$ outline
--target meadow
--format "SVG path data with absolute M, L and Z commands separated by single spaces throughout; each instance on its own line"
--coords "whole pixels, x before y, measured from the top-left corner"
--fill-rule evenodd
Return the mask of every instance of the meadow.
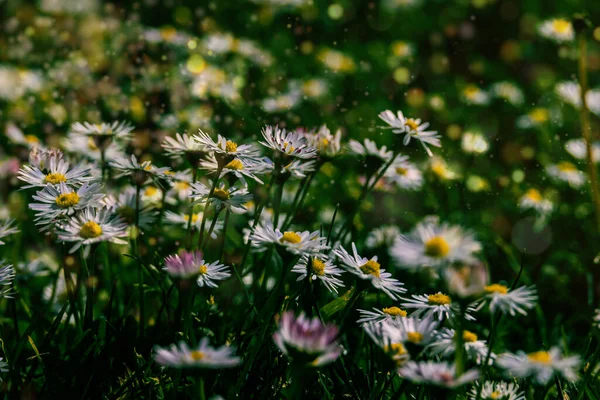
M 145 0 L 117 3 L 94 0 L 0 0 L 0 397 L 8 399 L 443 399 L 493 400 L 600 399 L 600 139 L 600 3 L 590 1 L 500 0 L 266 0 L 193 2 Z

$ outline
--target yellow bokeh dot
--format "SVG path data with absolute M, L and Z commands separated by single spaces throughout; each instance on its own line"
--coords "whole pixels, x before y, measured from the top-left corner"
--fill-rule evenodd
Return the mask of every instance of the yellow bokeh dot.
M 405 84 L 409 82 L 410 80 L 410 72 L 407 68 L 401 67 L 394 69 L 393 77 L 396 82 L 400 84 Z
M 206 67 L 206 63 L 204 59 L 199 55 L 192 55 L 188 60 L 186 65 L 188 70 L 194 74 L 198 74 L 202 72 Z
M 339 4 L 333 4 L 328 7 L 328 14 L 330 18 L 336 20 L 340 19 L 343 15 L 344 9 L 343 11 L 343 7 Z

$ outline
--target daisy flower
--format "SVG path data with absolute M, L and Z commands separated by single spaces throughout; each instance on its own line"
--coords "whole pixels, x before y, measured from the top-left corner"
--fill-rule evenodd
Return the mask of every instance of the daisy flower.
M 366 325 L 365 330 L 373 339 L 377 343 L 382 347 L 394 343 L 410 344 L 424 346 L 431 342 L 434 338 L 435 330 L 439 323 L 431 318 L 420 319 L 409 317 L 404 318 L 388 319 L 380 323 Z
M 205 337 L 200 340 L 199 345 L 193 350 L 185 343 L 180 341 L 178 345 L 173 344 L 167 348 L 155 347 L 154 361 L 165 367 L 182 368 L 205 368 L 214 369 L 235 367 L 241 363 L 240 358 L 233 355 L 233 349 L 227 346 L 216 348 L 209 346 L 209 338 Z
M 47 170 L 50 164 L 50 160 L 54 159 L 56 163 L 60 160 L 64 159 L 64 155 L 62 151 L 58 149 L 53 148 L 49 149 L 42 149 L 35 147 L 30 150 L 29 155 L 29 164 L 33 167 L 37 168 L 42 171 Z
M 136 189 L 130 186 L 120 191 L 117 197 L 111 195 L 105 197 L 102 201 L 103 206 L 108 209 L 114 214 L 118 215 L 125 224 L 132 227 L 135 223 L 136 215 Z M 154 207 L 150 204 L 141 204 L 139 210 L 138 223 L 141 229 L 146 229 L 150 228 L 157 215 L 156 211 L 154 211 Z
M 382 349 L 386 354 L 397 366 L 401 366 L 407 362 L 410 358 L 410 354 L 406 348 L 400 336 L 399 331 L 387 323 L 382 323 L 378 324 L 368 324 L 363 327 L 365 331 L 378 347 Z
M 12 143 L 19 144 L 25 146 L 29 148 L 43 148 L 44 147 L 37 136 L 30 134 L 24 134 L 14 123 L 10 122 L 6 124 L 5 132 L 6 136 Z
M 190 279 L 195 278 L 200 287 L 208 286 L 207 287 L 215 288 L 219 286 L 215 282 L 227 279 L 232 275 L 228 271 L 229 267 L 219 263 L 218 261 L 211 263 L 205 262 L 200 251 L 191 252 L 183 251 L 177 255 L 172 255 L 165 258 L 165 270 L 171 277 L 179 279 Z
M 550 39 L 558 43 L 568 42 L 573 40 L 575 36 L 574 30 L 572 24 L 569 20 L 562 18 L 556 18 L 542 22 L 538 29 L 539 34 L 543 37 Z
M 441 181 L 445 181 L 454 180 L 460 177 L 460 176 L 454 169 L 449 166 L 445 160 L 439 157 L 433 156 L 428 164 L 429 169 L 435 177 Z
M 577 371 L 580 365 L 581 361 L 579 356 L 563 356 L 558 348 L 554 347 L 548 351 L 542 350 L 527 354 L 521 351 L 515 354 L 510 353 L 506 353 L 499 356 L 496 365 L 505 370 L 507 376 L 518 378 L 531 378 L 539 384 L 544 385 L 550 381 L 555 375 L 559 376 L 570 382 L 575 382 L 578 378 Z
M 257 174 L 263 173 L 268 169 L 263 161 L 259 160 L 243 158 L 235 158 L 223 166 L 218 180 L 229 174 L 234 176 L 245 184 L 247 183 L 246 178 L 252 179 L 261 184 L 265 183 L 257 177 Z M 200 161 L 200 168 L 209 171 L 209 173 L 216 173 L 219 169 L 219 164 L 214 154 L 209 154 L 205 160 Z
M 476 380 L 480 373 L 476 370 L 471 370 L 467 371 L 460 376 L 456 376 L 456 371 L 455 366 L 444 362 L 423 361 L 419 362 L 414 361 L 410 361 L 398 370 L 398 374 L 402 377 L 414 383 L 438 386 L 446 388 L 455 388 Z
M 272 223 L 270 224 L 258 224 L 252 231 L 249 238 L 252 243 L 254 251 L 260 252 L 265 250 L 274 245 L 282 246 L 287 251 L 293 254 L 299 254 L 313 255 L 317 256 L 328 248 L 325 244 L 326 238 L 320 236 L 319 231 L 310 232 L 306 231 L 302 232 L 288 231 L 281 232 L 280 230 L 273 227 Z
M 409 162 L 409 158 L 405 156 L 398 156 L 387 170 L 384 176 L 387 180 L 393 183 L 401 189 L 412 190 L 417 190 L 421 188 L 423 184 L 423 176 L 421 172 L 413 163 Z
M 89 137 L 70 134 L 61 141 L 62 147 L 69 153 L 75 154 L 84 157 L 89 160 L 96 161 L 102 161 L 102 151 L 98 147 L 93 139 Z M 118 143 L 113 141 L 105 145 L 103 149 L 104 153 L 104 160 L 112 160 L 127 156 L 122 148 Z
M 419 141 L 429 156 L 432 156 L 432 151 L 428 148 L 427 144 L 437 147 L 441 147 L 440 136 L 436 131 L 429 131 L 425 130 L 430 126 L 427 122 L 422 123 L 420 119 L 410 118 L 406 118 L 401 111 L 398 111 L 396 116 L 390 109 L 382 112 L 377 116 L 389 125 L 388 129 L 392 129 L 392 132 L 396 134 L 404 134 L 403 143 L 405 146 L 409 144 L 411 139 L 413 138 Z
M 15 273 L 14 269 L 12 265 L 3 265 L 0 262 L 0 299 L 5 298 L 11 298 L 13 294 L 12 285 L 15 277 Z
M 211 204 L 214 204 L 217 209 L 222 209 L 227 208 L 234 212 L 245 212 L 246 210 L 245 204 L 253 198 L 245 186 L 236 186 L 228 187 L 224 184 L 221 184 L 215 188 L 211 196 L 211 189 L 202 183 L 198 182 L 191 185 L 191 193 L 190 197 L 197 202 L 207 202 L 209 199 Z
M 457 332 L 453 329 L 443 328 L 443 330 L 435 334 L 435 337 L 431 344 L 427 345 L 427 349 L 431 355 L 438 355 L 442 357 L 450 357 L 456 351 L 456 340 Z M 467 330 L 463 330 L 463 340 L 465 351 L 468 357 L 473 360 L 478 364 L 482 364 L 485 360 L 488 352 L 488 348 L 485 340 L 479 340 L 476 334 Z M 495 355 L 491 354 L 490 359 L 494 359 Z
M 155 205 L 160 208 L 162 206 L 161 201 L 162 201 L 163 191 L 157 187 L 152 185 L 148 185 L 143 188 L 140 193 L 141 202 L 145 204 L 151 204 Z
M 484 300 L 489 302 L 490 311 L 493 313 L 499 311 L 504 314 L 509 314 L 514 317 L 518 313 L 524 315 L 528 314 L 526 310 L 534 308 L 538 297 L 534 287 L 528 287 L 524 286 L 513 290 L 502 284 L 492 284 L 484 287 L 486 293 Z
M 481 244 L 474 238 L 472 233 L 465 231 L 461 227 L 439 222 L 437 218 L 428 218 L 416 225 L 413 231 L 407 235 L 399 235 L 390 251 L 391 256 L 400 268 L 415 269 L 426 266 L 431 267 L 440 267 L 454 262 L 473 263 L 477 260 L 474 255 L 482 249 Z
M 370 324 L 377 324 L 392 320 L 396 321 L 397 320 L 407 317 L 407 312 L 395 306 L 385 307 L 381 309 L 373 308 L 373 311 L 370 311 L 361 309 L 357 309 L 360 317 L 356 322 L 363 327 Z
M 204 144 L 198 142 L 195 138 L 184 133 L 183 135 L 176 133 L 176 138 L 166 136 L 161 146 L 162 146 L 169 157 L 178 158 L 185 157 L 190 162 L 193 167 L 196 167 L 198 162 L 209 150 Z
M 393 225 L 387 225 L 376 228 L 369 232 L 365 241 L 366 246 L 371 249 L 383 247 L 388 247 L 392 245 L 396 239 L 400 235 L 400 231 L 398 227 Z
M 565 149 L 570 155 L 579 160 L 587 160 L 587 152 L 585 139 L 570 139 L 565 144 Z M 596 142 L 592 144 L 592 159 L 594 163 L 600 162 L 600 143 Z
M 81 165 L 71 168 L 69 163 L 65 160 L 53 157 L 49 159 L 49 162 L 43 170 L 34 166 L 24 166 L 18 171 L 17 178 L 27 183 L 23 188 L 42 187 L 49 185 L 59 185 L 61 182 L 71 186 L 78 186 L 90 181 L 94 180 L 89 167 Z
M 59 185 L 48 185 L 31 197 L 37 202 L 29 203 L 29 208 L 37 212 L 36 217 L 36 223 L 40 225 L 46 225 L 52 223 L 61 216 L 69 216 L 80 210 L 90 207 L 97 207 L 101 205 L 100 201 L 105 195 L 100 193 L 101 185 L 97 183 L 88 184 L 84 183 L 79 189 L 75 190 L 68 186 L 64 182 L 60 182 Z
M 519 106 L 523 104 L 524 100 L 524 95 L 521 89 L 513 83 L 506 81 L 502 81 L 493 84 L 490 89 L 492 94 L 496 97 L 502 99 L 511 104 L 515 106 Z
M 324 123 L 317 131 L 313 130 L 305 134 L 306 137 L 310 146 L 316 148 L 320 156 L 326 158 L 333 158 L 341 153 L 341 130 L 336 131 L 334 136 Z
M 290 176 L 294 178 L 300 179 L 304 178 L 309 174 L 315 171 L 317 167 L 316 161 L 312 160 L 295 159 L 290 162 L 286 164 L 281 166 L 280 173 L 283 176 Z M 261 168 L 265 171 L 273 171 L 275 167 L 275 163 L 271 160 L 265 157 L 261 162 Z
M 191 184 L 193 180 L 192 172 L 189 170 L 182 171 L 176 172 L 170 176 L 171 178 L 168 182 L 171 188 L 168 191 L 166 195 L 166 201 L 170 203 L 176 203 L 175 197 L 181 202 L 188 200 L 191 193 Z
M 386 146 L 382 146 L 381 148 L 378 148 L 376 143 L 369 139 L 364 139 L 364 145 L 355 140 L 351 139 L 348 143 L 348 147 L 351 153 L 361 156 L 365 157 L 367 160 L 372 159 L 378 160 L 378 163 L 381 164 L 390 160 L 393 155 L 392 150 L 388 151 Z
M 168 173 L 171 168 L 165 167 L 158 168 L 152 165 L 151 161 L 146 161 L 139 163 L 135 155 L 131 155 L 131 157 L 120 157 L 110 162 L 110 166 L 118 171 L 117 177 L 127 176 L 131 176 L 135 184 L 143 185 L 147 180 L 157 178 L 168 179 Z
M 567 82 L 560 82 L 556 84 L 554 90 L 555 92 L 561 100 L 575 107 L 579 108 L 581 104 L 581 88 L 577 82 L 565 81 Z
M 551 213 L 554 207 L 553 203 L 549 200 L 544 198 L 538 190 L 534 188 L 530 188 L 521 196 L 518 203 L 520 208 L 526 210 L 532 209 L 540 214 L 545 215 Z
M 481 390 L 480 396 L 478 397 L 480 383 L 473 386 L 469 394 L 469 400 L 525 400 L 526 398 L 524 392 L 520 390 L 518 385 L 514 383 L 485 381 Z
M 8 371 L 8 363 L 5 362 L 1 356 L 0 359 L 0 372 L 4 373 Z M 0 378 L 0 382 L 2 382 L 1 376 Z
M 69 253 L 73 253 L 84 245 L 88 250 L 90 244 L 108 241 L 120 244 L 125 244 L 126 242 L 118 238 L 126 236 L 126 225 L 117 217 L 113 217 L 109 210 L 100 210 L 92 208 L 86 208 L 76 215 L 63 226 L 60 227 L 57 233 L 59 240 L 65 242 L 75 242 Z
M 266 126 L 262 129 L 262 133 L 264 140 L 259 143 L 273 150 L 278 154 L 304 159 L 309 159 L 317 157 L 317 149 L 309 145 L 308 141 L 304 134 L 298 131 L 294 132 L 288 131 L 281 129 L 276 126 Z
M 337 341 L 338 333 L 338 328 L 334 325 L 322 323 L 319 318 L 308 319 L 302 312 L 297 318 L 292 311 L 287 311 L 282 315 L 278 325 L 278 329 L 273 336 L 273 340 L 279 349 L 296 363 L 304 364 L 309 366 L 316 367 L 330 363 L 336 360 L 342 352 L 342 348 Z
M 536 107 L 529 111 L 528 113 L 517 118 L 516 125 L 521 128 L 525 129 L 538 127 L 548 122 L 550 117 L 548 109 L 540 107 Z
M 566 161 L 564 161 L 557 164 L 553 164 L 546 167 L 547 174 L 556 180 L 568 183 L 572 188 L 579 188 L 585 184 L 587 179 L 587 175 L 583 172 L 579 171 L 575 165 Z
M 393 278 L 391 274 L 382 269 L 377 256 L 375 256 L 370 259 L 360 256 L 357 251 L 355 244 L 352 243 L 353 256 L 351 255 L 341 246 L 333 251 L 337 256 L 345 267 L 346 270 L 361 279 L 370 281 L 374 288 L 381 290 L 394 300 L 398 298 L 398 294 L 406 292 L 406 289 L 402 287 L 403 283 Z
M 470 154 L 482 154 L 486 153 L 489 149 L 489 144 L 487 140 L 484 135 L 478 132 L 466 132 L 462 135 L 461 142 L 461 147 L 464 152 Z
M 453 319 L 459 312 L 459 304 L 453 303 L 451 297 L 441 292 L 433 294 L 417 295 L 412 295 L 412 299 L 403 299 L 406 301 L 401 304 L 403 308 L 416 310 L 412 315 L 422 318 L 433 316 L 436 320 Z M 468 313 L 476 310 L 472 307 L 468 307 L 464 316 L 467 320 L 476 320 Z
M 465 102 L 469 104 L 480 105 L 487 105 L 489 102 L 489 94 L 480 88 L 473 84 L 467 84 L 462 90 L 462 96 Z
M 98 148 L 105 149 L 113 139 L 125 140 L 129 140 L 134 127 L 127 122 L 115 121 L 111 123 L 92 124 L 88 122 L 76 122 L 71 127 L 71 134 L 92 138 Z
M 344 271 L 333 265 L 332 261 L 323 256 L 309 256 L 304 254 L 296 265 L 292 268 L 291 272 L 300 274 L 297 280 L 298 281 L 308 278 L 313 281 L 316 280 L 320 280 L 325 287 L 332 293 L 338 293 L 338 288 L 344 286 L 343 282 L 338 278 Z
M 243 159 L 253 159 L 258 157 L 258 151 L 254 149 L 252 145 L 239 145 L 235 142 L 227 139 L 219 134 L 216 142 L 207 134 L 199 130 L 198 134 L 194 136 L 194 140 L 204 147 L 208 150 L 213 152 L 218 162 L 224 165 L 236 158 Z
M 9 218 L 0 223 L 0 245 L 4 245 L 5 244 L 1 239 L 8 236 L 12 234 L 18 233 L 20 231 L 17 228 L 12 226 L 14 224 L 15 220 Z

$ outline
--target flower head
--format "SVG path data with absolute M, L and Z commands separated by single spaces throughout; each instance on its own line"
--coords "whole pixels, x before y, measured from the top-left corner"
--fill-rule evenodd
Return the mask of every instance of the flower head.
M 233 356 L 233 349 L 227 346 L 216 348 L 210 346 L 208 338 L 204 337 L 196 348 L 192 350 L 186 343 L 181 342 L 177 345 L 174 344 L 167 348 L 155 347 L 154 361 L 163 366 L 177 368 L 205 368 L 214 369 L 235 367 L 241 362 L 240 358 Z
M 387 128 L 393 130 L 391 131 L 397 134 L 404 134 L 403 144 L 407 146 L 412 138 L 419 141 L 429 156 L 433 156 L 431 151 L 427 146 L 428 144 L 437 147 L 441 147 L 440 136 L 436 131 L 427 131 L 429 123 L 420 121 L 422 119 L 414 118 L 406 118 L 402 112 L 403 111 L 398 111 L 396 116 L 391 110 L 385 110 L 378 115 L 380 119 L 381 119 L 389 125 Z
M 497 361 L 497 365 L 504 370 L 508 376 L 519 378 L 531 378 L 539 384 L 544 385 L 547 383 L 556 375 L 570 382 L 575 382 L 578 378 L 577 371 L 581 361 L 579 356 L 563 356 L 558 348 L 554 347 L 548 351 L 544 350 L 528 353 L 520 351 L 517 354 L 507 353 L 500 355 Z
M 262 131 L 264 141 L 259 142 L 264 146 L 269 148 L 282 155 L 304 159 L 316 158 L 317 154 L 317 149 L 309 145 L 308 141 L 304 134 L 297 131 L 293 132 L 278 128 L 277 126 L 266 126 Z
M 419 362 L 414 361 L 410 361 L 398 370 L 398 374 L 402 377 L 412 382 L 447 388 L 455 388 L 475 380 L 479 375 L 478 370 L 470 370 L 457 377 L 455 366 L 444 362 L 423 361 Z
M 290 231 L 281 232 L 279 229 L 275 229 L 272 224 L 259 224 L 253 229 L 249 239 L 252 241 L 252 247 L 257 251 L 262 251 L 273 245 L 281 246 L 290 253 L 297 254 L 318 255 L 328 248 L 325 244 L 326 238 L 321 237 L 319 231 L 310 232 L 306 231 L 302 232 Z
M 87 246 L 91 244 L 106 241 L 111 241 L 117 243 L 126 243 L 118 238 L 126 236 L 126 225 L 117 217 L 111 215 L 110 211 L 91 208 L 86 208 L 59 227 L 57 234 L 59 241 L 74 242 L 74 246 L 71 248 L 70 253 L 74 252 L 82 246 Z
M 338 288 L 344 286 L 342 281 L 338 277 L 342 275 L 343 270 L 333 265 L 333 262 L 322 255 L 309 256 L 304 254 L 296 265 L 292 268 L 291 272 L 299 274 L 298 281 L 309 278 L 313 281 L 318 280 L 331 292 L 338 293 Z
M 172 277 L 179 279 L 190 279 L 195 278 L 200 288 L 205 286 L 215 288 L 219 286 L 214 282 L 229 278 L 232 274 L 227 271 L 229 267 L 219 263 L 218 261 L 211 263 L 205 262 L 200 251 L 192 252 L 183 251 L 177 255 L 172 255 L 165 258 L 165 266 L 164 270 Z

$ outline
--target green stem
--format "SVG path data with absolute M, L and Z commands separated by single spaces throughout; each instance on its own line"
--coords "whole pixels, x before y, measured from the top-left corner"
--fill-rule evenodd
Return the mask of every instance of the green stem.
M 229 207 L 228 209 L 227 207 L 224 221 L 223 232 L 223 236 L 220 248 L 218 255 L 218 260 L 222 260 L 223 255 L 227 236 L 227 230 L 229 219 L 230 211 Z
M 455 356 L 456 378 L 460 377 L 465 371 L 465 353 L 463 331 L 464 333 L 464 307 L 461 303 L 459 314 L 457 320 L 457 325 L 455 337 L 455 348 Z
M 206 239 L 202 245 L 201 249 L 203 252 L 205 248 L 208 243 L 215 226 L 218 220 L 219 215 L 222 210 L 222 208 L 220 208 L 215 210 L 215 214 L 211 222 L 211 224 L 207 233 L 206 238 Z
M 188 217 L 187 236 L 187 242 L 191 250 L 192 242 L 192 229 L 191 231 L 193 217 L 194 203 L 192 199 L 190 199 L 190 209 Z M 192 179 L 192 183 L 193 185 L 196 181 L 197 177 L 197 167 L 193 167 Z M 161 218 L 162 216 L 162 211 L 161 213 Z M 163 207 L 164 209 L 164 205 L 163 203 Z
M 144 285 L 143 270 L 139 248 L 139 241 L 140 231 L 139 227 L 140 207 L 140 199 L 141 185 L 137 184 L 136 189 L 135 221 L 135 236 L 132 243 L 135 245 L 135 249 L 134 253 L 137 258 L 138 270 L 139 303 L 139 335 L 142 339 L 144 335 L 145 317 Z
M 201 249 L 204 238 L 204 231 L 206 220 L 207 213 L 211 202 L 211 199 L 217 186 L 223 167 L 220 163 L 217 168 L 216 175 L 208 195 L 205 206 L 202 219 L 199 235 L 199 238 L 197 247 Z

